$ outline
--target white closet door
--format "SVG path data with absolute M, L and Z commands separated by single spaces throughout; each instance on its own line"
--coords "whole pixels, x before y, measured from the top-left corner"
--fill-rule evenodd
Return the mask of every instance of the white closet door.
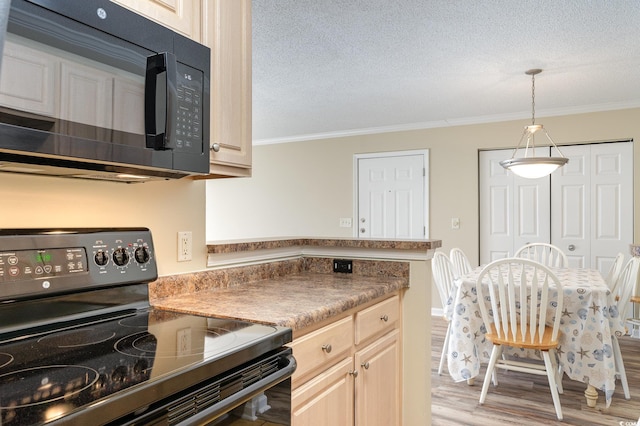
M 480 263 L 485 264 L 497 259 L 512 256 L 516 249 L 529 242 L 548 242 L 550 233 L 549 217 L 550 205 L 550 192 L 549 177 L 537 179 L 525 179 L 516 176 L 504 169 L 499 162 L 511 156 L 512 150 L 480 151 L 480 195 Z
M 507 257 L 512 253 L 513 244 L 512 207 L 512 180 L 505 170 L 499 163 L 507 155 L 507 151 L 502 150 L 498 151 L 483 151 L 479 153 L 480 158 L 479 177 L 480 229 L 480 264 L 485 264 L 497 259 Z
M 552 227 L 551 242 L 565 251 L 572 266 L 595 268 L 606 274 L 618 251 L 627 254 L 628 245 L 632 243 L 633 233 L 633 142 L 620 142 L 562 147 L 563 154 L 569 158 L 569 163 L 552 176 L 552 216 L 553 220 Z
M 551 204 L 552 230 L 551 242 L 561 248 L 567 255 L 571 267 L 585 267 L 590 264 L 590 246 L 591 202 L 591 164 L 588 146 L 577 145 L 573 146 L 562 147 L 562 152 L 570 160 L 567 164 L 554 173 L 552 181 L 552 200 Z

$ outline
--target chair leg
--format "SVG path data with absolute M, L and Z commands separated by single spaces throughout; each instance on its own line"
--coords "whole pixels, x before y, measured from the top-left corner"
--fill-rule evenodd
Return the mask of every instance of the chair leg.
M 616 369 L 616 373 L 620 376 L 621 383 L 624 391 L 625 399 L 630 400 L 630 393 L 623 360 L 619 344 L 617 337 L 614 334 L 612 337 L 612 343 L 615 362 Z
M 441 375 L 442 373 L 444 362 L 448 355 L 448 350 L 449 336 L 451 329 L 451 322 L 449 322 L 447 329 L 443 346 L 442 350 L 441 359 L 439 364 L 438 375 Z
M 486 398 L 490 382 L 495 370 L 495 365 L 498 359 L 501 355 L 503 349 L 501 345 L 494 345 L 492 351 L 490 359 L 485 376 L 479 402 L 481 404 L 483 404 Z
M 549 351 L 543 351 L 543 355 L 548 379 L 554 405 L 556 412 L 558 420 L 562 420 L 563 418 L 559 397 L 559 395 L 556 380 L 557 374 L 557 370 L 552 361 Z
M 559 394 L 563 394 L 563 387 L 562 383 L 563 371 L 561 367 L 559 367 L 559 364 L 557 356 L 555 349 L 554 351 L 550 352 L 550 359 L 553 365 L 553 370 L 556 374 L 556 381 L 557 387 Z

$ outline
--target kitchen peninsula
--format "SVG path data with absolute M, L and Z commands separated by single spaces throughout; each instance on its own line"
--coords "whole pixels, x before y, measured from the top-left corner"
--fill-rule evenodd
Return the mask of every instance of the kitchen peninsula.
M 300 365 L 293 379 L 294 394 L 312 394 L 315 377 L 325 376 L 348 360 L 350 365 L 357 364 L 360 355 L 382 343 L 398 346 L 398 385 L 403 390 L 395 395 L 398 411 L 405 425 L 429 424 L 430 390 L 430 333 L 431 283 L 430 260 L 436 248 L 442 246 L 439 240 L 379 240 L 293 238 L 253 241 L 231 241 L 208 245 L 208 270 L 199 273 L 162 277 L 150 285 L 151 302 L 158 308 L 286 326 L 294 330 L 293 349 Z M 329 338 L 331 349 L 318 359 L 308 359 L 307 342 L 318 342 Z M 351 273 L 337 273 L 332 270 L 335 258 L 351 260 Z M 352 380 L 360 380 L 355 373 Z

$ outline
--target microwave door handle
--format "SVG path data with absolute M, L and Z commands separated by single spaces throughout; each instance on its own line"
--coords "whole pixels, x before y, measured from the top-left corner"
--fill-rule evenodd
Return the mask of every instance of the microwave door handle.
M 177 68 L 175 54 L 165 52 L 147 57 L 147 64 L 145 76 L 145 122 L 146 146 L 155 150 L 165 150 L 175 148 L 176 129 L 177 119 L 176 113 L 177 95 Z

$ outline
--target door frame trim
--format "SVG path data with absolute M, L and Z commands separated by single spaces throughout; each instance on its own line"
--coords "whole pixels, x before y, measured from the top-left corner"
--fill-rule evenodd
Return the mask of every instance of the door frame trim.
M 424 210 L 424 220 L 425 232 L 424 239 L 428 239 L 430 235 L 429 218 L 429 178 L 430 174 L 429 159 L 429 149 L 422 149 L 420 150 L 392 151 L 388 151 L 368 153 L 356 153 L 353 157 L 353 204 L 352 211 L 354 214 L 352 225 L 352 234 L 355 239 L 359 238 L 358 227 L 358 223 L 359 211 L 358 207 L 359 191 L 359 175 L 358 162 L 360 159 L 375 158 L 389 158 L 418 155 L 422 155 L 424 160 L 424 184 L 423 188 Z

